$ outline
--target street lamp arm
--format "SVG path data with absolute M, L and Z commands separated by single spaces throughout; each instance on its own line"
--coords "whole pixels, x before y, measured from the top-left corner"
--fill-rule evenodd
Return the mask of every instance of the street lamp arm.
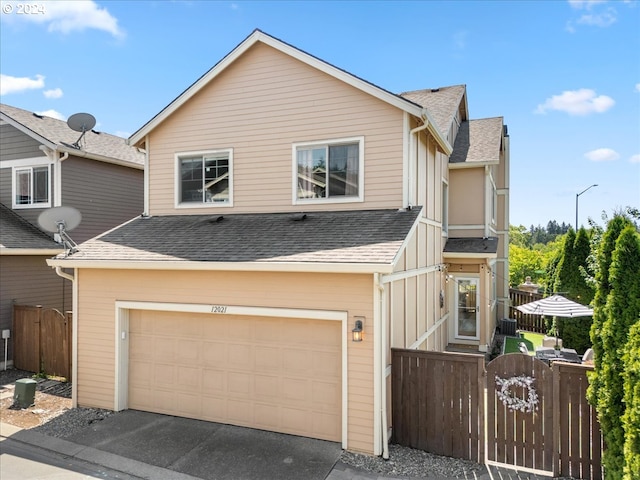
M 578 230 L 578 199 L 580 195 L 581 195 L 590 189 L 599 185 L 597 184 L 593 184 L 588 187 L 576 195 L 576 209 L 575 207 L 576 215 L 575 223 L 576 227 L 576 233 Z

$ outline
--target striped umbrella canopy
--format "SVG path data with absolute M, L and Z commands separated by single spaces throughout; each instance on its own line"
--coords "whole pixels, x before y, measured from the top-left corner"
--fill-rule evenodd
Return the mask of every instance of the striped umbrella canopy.
M 574 317 L 593 316 L 593 310 L 588 307 L 570 300 L 558 294 L 557 294 L 535 301 L 515 307 L 516 309 L 526 314 L 563 317 Z

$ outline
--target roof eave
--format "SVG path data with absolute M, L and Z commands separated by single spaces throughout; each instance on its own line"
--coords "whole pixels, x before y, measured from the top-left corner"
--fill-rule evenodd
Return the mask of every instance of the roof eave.
M 0 111 L 0 118 L 30 137 L 52 149 L 56 149 L 60 146 L 58 144 L 38 134 L 21 123 L 4 113 Z
M 493 160 L 489 161 L 481 161 L 463 162 L 459 162 L 449 163 L 449 169 L 457 169 L 474 168 L 500 164 L 500 160 Z
M 70 155 L 81 157 L 112 164 L 136 169 L 140 170 L 144 170 L 144 164 L 140 164 L 125 160 L 93 153 L 78 149 L 57 145 L 54 147 L 61 152 L 66 152 Z
M 443 258 L 460 259 L 486 259 L 497 258 L 497 253 L 479 253 L 457 252 L 443 252 Z
M 48 249 L 26 248 L 18 248 L 2 247 L 0 250 L 0 256 L 35 256 L 33 255 L 42 256 L 53 256 L 58 255 L 64 252 L 64 248 L 54 249 Z
M 345 263 L 293 262 L 207 262 L 185 261 L 139 261 L 81 260 L 68 257 L 47 259 L 47 264 L 51 267 L 78 268 L 131 270 L 139 270 L 204 271 L 235 271 L 272 272 L 302 272 L 325 273 L 340 273 L 359 274 L 390 273 L 394 270 L 392 264 L 380 263 Z

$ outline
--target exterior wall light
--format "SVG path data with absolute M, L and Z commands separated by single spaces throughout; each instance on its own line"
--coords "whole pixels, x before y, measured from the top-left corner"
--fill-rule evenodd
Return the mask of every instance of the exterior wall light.
M 355 342 L 361 342 L 363 339 L 363 323 L 364 317 L 356 317 L 355 324 L 355 326 L 352 331 L 352 341 Z

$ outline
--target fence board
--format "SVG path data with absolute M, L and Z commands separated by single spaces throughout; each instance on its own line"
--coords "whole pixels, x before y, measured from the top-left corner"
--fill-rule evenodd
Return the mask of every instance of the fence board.
M 510 297 L 509 318 L 516 319 L 518 329 L 540 333 L 546 333 L 547 331 L 545 321 L 543 317 L 539 315 L 524 314 L 515 308 L 516 307 L 543 298 L 543 294 L 528 292 L 515 289 L 510 289 L 509 292 Z
M 477 394 L 482 377 L 478 378 L 478 373 L 483 367 L 484 360 L 482 356 L 476 355 L 392 349 L 392 372 L 394 373 L 392 391 L 393 441 L 399 444 L 432 452 L 440 455 L 455 456 L 480 462 L 483 450 L 479 445 L 483 442 L 482 433 L 482 406 Z
M 14 346 L 14 367 L 28 371 L 60 376 L 71 382 L 71 360 L 72 316 L 70 311 L 65 315 L 54 309 L 44 309 L 38 306 L 30 306 L 14 305 L 13 310 L 14 334 L 13 338 Z
M 40 344 L 40 312 L 43 308 L 39 306 L 25 306 L 13 305 L 13 359 L 15 368 L 32 372 L 40 372 L 40 356 L 39 352 Z

